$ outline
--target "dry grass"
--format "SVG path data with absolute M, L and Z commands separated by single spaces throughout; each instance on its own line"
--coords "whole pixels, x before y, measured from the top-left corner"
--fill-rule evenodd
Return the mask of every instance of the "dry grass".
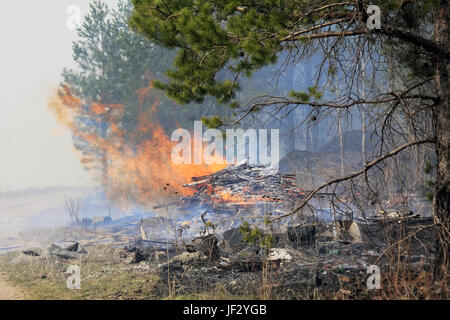
M 107 245 L 91 245 L 86 248 L 88 253 L 75 260 L 66 260 L 51 258 L 35 259 L 31 262 L 13 264 L 9 263 L 19 252 L 9 253 L 0 257 L 0 268 L 6 275 L 11 283 L 24 290 L 31 299 L 85 299 L 89 300 L 106 299 L 165 299 L 200 300 L 209 299 L 232 300 L 261 299 L 284 299 L 288 295 L 295 299 L 412 299 L 449 299 L 447 279 L 436 282 L 426 261 L 413 263 L 407 258 L 412 247 L 409 241 L 393 241 L 392 246 L 383 255 L 381 261 L 371 261 L 375 264 L 379 262 L 382 272 L 382 290 L 368 290 L 366 286 L 367 275 L 364 271 L 358 275 L 345 273 L 337 267 L 328 271 L 328 279 L 336 279 L 328 285 L 309 285 L 305 288 L 289 289 L 283 288 L 280 270 L 274 269 L 267 261 L 263 265 L 263 270 L 257 273 L 247 288 L 245 282 L 239 283 L 245 288 L 237 293 L 227 287 L 227 283 L 218 282 L 213 286 L 202 285 L 202 279 L 195 278 L 194 284 L 181 281 L 184 275 L 169 269 L 166 274 L 159 273 L 150 268 L 139 269 L 127 263 L 124 250 L 115 249 Z M 68 275 L 65 273 L 69 265 L 79 265 L 82 275 L 81 290 L 68 290 L 66 283 Z M 310 280 L 318 269 L 318 257 L 302 255 L 298 251 L 298 258 L 303 264 L 310 265 L 310 271 L 299 277 Z
M 0 266 L 7 274 L 11 283 L 15 284 L 29 292 L 32 299 L 104 299 L 157 299 L 156 288 L 161 280 L 154 274 L 138 270 L 129 269 L 116 250 L 106 246 L 89 247 L 89 253 L 76 260 L 65 261 L 60 259 L 49 258 L 41 259 L 31 262 L 12 264 L 8 262 L 18 253 L 11 253 L 1 257 Z M 68 275 L 65 273 L 69 265 L 78 265 L 81 270 L 82 281 L 80 290 L 68 290 L 66 283 Z

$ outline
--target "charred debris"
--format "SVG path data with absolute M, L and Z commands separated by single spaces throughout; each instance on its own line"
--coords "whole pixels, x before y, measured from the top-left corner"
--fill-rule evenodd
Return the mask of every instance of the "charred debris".
M 159 216 L 128 217 L 119 219 L 97 218 L 83 226 L 84 239 L 80 240 L 80 246 L 67 248 L 50 245 L 47 255 L 67 259 L 78 258 L 80 248 L 85 248 L 89 252 L 95 245 L 102 244 L 115 248 L 127 268 L 136 272 L 157 274 L 164 280 L 168 275 L 175 280 L 172 284 L 162 284 L 158 289 L 163 297 L 175 290 L 179 293 L 207 292 L 221 286 L 228 292 L 239 295 L 260 295 L 264 288 L 260 284 L 270 273 L 270 295 L 282 298 L 315 297 L 319 291 L 323 297 L 334 296 L 337 292 L 345 298 L 367 298 L 369 294 L 366 286 L 367 268 L 372 265 L 378 265 L 383 272 L 406 267 L 417 275 L 431 267 L 435 250 L 433 245 L 435 237 L 433 219 L 409 212 L 377 216 L 365 219 L 348 214 L 332 215 L 326 203 L 336 195 L 326 193 L 318 194 L 312 200 L 317 215 L 302 214 L 279 220 L 275 223 L 267 223 L 267 219 L 282 215 L 296 207 L 310 191 L 296 186 L 293 175 L 279 173 L 269 168 L 249 166 L 246 162 L 207 176 L 195 177 L 184 187 L 195 189 L 193 195 L 163 206 L 155 207 L 154 211 L 163 210 Z M 27 251 L 22 254 L 21 260 L 35 260 L 41 258 Z M 163 212 L 174 212 L 164 217 Z
M 160 217 L 140 221 L 136 242 L 129 246 L 129 251 L 137 261 L 136 267 L 142 268 L 142 263 L 162 274 L 169 272 L 180 276 L 180 289 L 190 293 L 192 283 L 202 282 L 205 287 L 225 284 L 227 291 L 236 293 L 249 289 L 256 278 L 268 269 L 275 271 L 276 286 L 273 290 L 284 296 L 285 292 L 308 294 L 310 288 L 338 288 L 345 281 L 360 287 L 351 292 L 364 291 L 367 267 L 373 264 L 379 265 L 382 269 L 391 268 L 393 255 L 418 273 L 431 265 L 430 259 L 434 251 L 433 219 L 409 212 L 397 212 L 363 219 L 350 214 L 332 215 L 326 205 L 331 193 L 321 193 L 311 200 L 316 208 L 322 208 L 317 216 L 305 215 L 280 221 L 274 224 L 267 224 L 267 219 L 283 214 L 296 207 L 310 191 L 296 186 L 294 175 L 279 173 L 269 168 L 254 166 L 242 163 L 208 176 L 196 177 L 184 187 L 195 189 L 195 194 L 164 206 L 158 206 L 154 209 L 176 208 L 177 212 L 190 218 L 188 222 L 176 221 Z M 169 230 L 172 236 L 171 240 L 161 238 L 162 230 Z M 254 287 L 256 293 L 260 288 Z

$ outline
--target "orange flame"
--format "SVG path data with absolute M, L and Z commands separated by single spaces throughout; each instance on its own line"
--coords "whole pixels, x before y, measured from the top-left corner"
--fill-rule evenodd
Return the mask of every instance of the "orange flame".
M 225 164 L 210 165 L 202 164 L 198 165 L 174 164 L 171 160 L 171 153 L 173 146 L 178 142 L 172 142 L 160 125 L 153 120 L 158 101 L 153 104 L 149 111 L 140 113 L 137 127 L 135 131 L 135 144 L 130 144 L 130 135 L 126 140 L 124 131 L 117 120 L 124 110 L 124 105 L 112 104 L 91 103 L 89 108 L 84 108 L 81 100 L 73 96 L 69 88 L 64 86 L 49 101 L 49 108 L 56 116 L 58 120 L 72 131 L 74 138 L 84 141 L 91 152 L 79 152 L 83 164 L 87 170 L 92 170 L 102 182 L 109 198 L 124 204 L 136 201 L 142 204 L 150 205 L 162 201 L 181 196 L 191 195 L 193 191 L 188 188 L 183 188 L 182 185 L 190 182 L 192 177 L 210 174 L 225 168 Z M 108 125 L 107 133 L 101 135 L 77 121 L 77 116 L 85 116 L 98 122 L 105 121 Z M 151 88 L 147 88 L 138 93 L 141 102 L 151 94 Z M 143 135 L 147 138 L 139 139 Z
M 238 204 L 243 205 L 251 205 L 251 204 L 264 202 L 266 200 L 262 196 L 258 195 L 250 195 L 250 190 L 247 191 L 245 187 L 238 193 L 230 191 L 232 190 L 227 190 L 222 188 L 216 187 L 212 194 L 218 195 L 216 201 L 222 201 L 228 203 Z M 245 194 L 247 196 L 241 196 L 241 194 Z

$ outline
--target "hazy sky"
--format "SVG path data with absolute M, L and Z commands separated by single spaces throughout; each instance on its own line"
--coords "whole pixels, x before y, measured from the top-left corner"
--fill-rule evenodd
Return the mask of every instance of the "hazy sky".
M 72 145 L 70 133 L 58 123 L 47 109 L 47 101 L 61 80 L 60 73 L 64 67 L 73 66 L 72 59 L 71 44 L 76 38 L 76 32 L 65 26 L 68 18 L 67 8 L 73 5 L 80 6 L 82 14 L 87 13 L 90 0 L 48 0 L 32 1 L 2 1 L 0 5 L 0 99 L 0 191 L 57 185 L 80 186 L 93 184 L 89 174 L 82 169 Z M 109 4 L 115 4 L 117 0 L 104 0 Z

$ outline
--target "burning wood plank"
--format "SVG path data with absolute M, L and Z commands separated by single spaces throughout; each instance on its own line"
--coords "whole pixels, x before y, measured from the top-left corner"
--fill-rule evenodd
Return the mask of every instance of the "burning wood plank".
M 188 184 L 184 184 L 183 187 L 194 187 L 200 185 L 202 185 L 208 182 L 210 180 L 206 179 L 202 179 L 204 180 L 199 180 Z

